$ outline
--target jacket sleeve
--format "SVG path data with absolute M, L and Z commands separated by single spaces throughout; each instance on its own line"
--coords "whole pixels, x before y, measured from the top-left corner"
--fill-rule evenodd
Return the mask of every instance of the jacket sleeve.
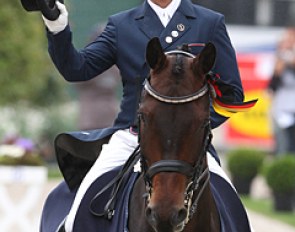
M 227 31 L 224 21 L 224 16 L 220 15 L 219 19 L 216 23 L 212 38 L 217 50 L 217 54 L 216 61 L 215 65 L 213 69 L 213 72 L 217 73 L 224 82 L 233 86 L 233 94 L 235 102 L 242 102 L 244 99 L 243 89 L 238 68 L 235 51 L 233 48 L 229 37 Z M 211 125 L 213 129 L 219 126 L 227 120 L 228 118 L 220 115 L 216 113 L 211 105 L 210 111 L 211 115 Z
M 72 33 L 68 24 L 65 30 L 55 35 L 48 31 L 47 30 L 48 46 L 48 50 L 52 60 L 56 67 L 60 73 L 66 80 L 71 82 L 88 80 L 93 78 L 100 74 L 112 66 L 117 61 L 115 60 L 116 54 L 116 30 L 114 25 L 110 19 L 105 29 L 100 36 L 98 36 L 96 40 L 88 45 L 84 48 L 79 51 L 75 48 L 72 42 Z

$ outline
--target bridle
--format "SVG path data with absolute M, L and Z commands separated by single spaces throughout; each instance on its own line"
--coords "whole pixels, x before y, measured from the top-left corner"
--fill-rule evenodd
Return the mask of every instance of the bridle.
M 140 160 L 146 188 L 146 204 L 150 200 L 153 188 L 152 183 L 152 178 L 157 174 L 161 172 L 176 172 L 184 175 L 190 180 L 186 188 L 184 204 L 188 212 L 187 218 L 185 221 L 185 225 L 191 219 L 197 208 L 198 202 L 201 196 L 209 182 L 209 171 L 208 167 L 204 169 L 204 161 L 206 157 L 206 153 L 211 142 L 212 136 L 209 118 L 207 118 L 197 131 L 198 134 L 203 128 L 205 131 L 203 142 L 203 148 L 200 153 L 197 162 L 193 165 L 185 161 L 179 160 L 162 160 L 155 163 L 148 167 L 146 160 L 140 150 L 140 145 L 137 146 L 134 151 L 126 162 L 122 169 L 116 177 L 100 191 L 94 196 L 90 203 L 89 208 L 90 212 L 95 216 L 101 217 L 105 217 L 110 220 L 115 215 L 115 205 L 117 197 L 117 194 L 124 178 L 132 169 L 139 159 Z M 163 95 L 153 89 L 149 81 L 148 77 L 144 86 L 145 91 L 151 96 L 157 100 L 169 104 L 182 104 L 191 102 L 197 100 L 206 94 L 209 90 L 208 83 L 194 93 L 190 95 L 178 97 L 174 97 Z M 113 186 L 110 197 L 102 212 L 98 212 L 94 209 L 93 204 L 101 194 Z M 184 51 L 177 50 L 168 52 L 165 54 L 181 54 L 193 58 L 196 56 Z M 139 111 L 138 116 L 138 123 L 140 127 L 142 115 Z M 139 129 L 138 139 L 140 143 L 140 128 Z M 199 193 L 194 197 L 196 191 Z
M 197 132 L 204 128 L 205 132 L 203 142 L 203 148 L 200 153 L 198 159 L 194 165 L 182 160 L 161 160 L 148 166 L 146 159 L 144 157 L 143 153 L 141 157 L 141 164 L 146 187 L 146 203 L 148 204 L 151 198 L 152 192 L 153 192 L 152 179 L 155 175 L 161 172 L 175 172 L 183 174 L 188 178 L 189 182 L 186 188 L 184 205 L 188 211 L 187 220 L 186 218 L 185 225 L 191 219 L 197 208 L 198 202 L 201 196 L 209 182 L 209 169 L 204 167 L 204 161 L 206 157 L 206 153 L 211 142 L 212 136 L 209 119 L 206 119 L 204 123 L 200 127 Z M 206 84 L 200 89 L 194 93 L 189 95 L 177 97 L 167 96 L 158 92 L 152 87 L 148 78 L 145 83 L 144 88 L 146 92 L 155 99 L 161 102 L 169 104 L 182 104 L 191 102 L 197 100 L 206 94 L 209 90 L 209 84 Z M 181 54 L 193 58 L 196 56 L 186 52 L 175 50 L 165 53 L 168 54 Z M 139 113 L 139 123 L 141 120 L 141 116 Z M 194 192 L 198 192 L 196 196 Z
M 204 170 L 204 161 L 206 157 L 206 153 L 211 142 L 212 136 L 210 128 L 210 124 L 208 120 L 207 122 L 200 127 L 205 128 L 206 132 L 204 138 L 203 144 L 203 148 L 196 163 L 193 165 L 185 161 L 179 160 L 161 160 L 154 163 L 150 166 L 148 166 L 147 162 L 143 155 L 141 155 L 141 167 L 144 174 L 144 178 L 146 189 L 146 204 L 148 204 L 151 198 L 152 192 L 153 192 L 152 179 L 155 175 L 161 172 L 175 172 L 180 173 L 184 175 L 188 178 L 189 182 L 186 188 L 185 196 L 184 205 L 188 211 L 187 218 L 185 222 L 186 225 L 193 216 L 196 211 L 199 200 L 201 196 L 209 182 L 210 175 L 209 174 L 209 169 L 207 166 Z M 193 201 L 196 190 L 198 193 Z M 205 177 L 206 179 L 201 183 L 201 182 Z

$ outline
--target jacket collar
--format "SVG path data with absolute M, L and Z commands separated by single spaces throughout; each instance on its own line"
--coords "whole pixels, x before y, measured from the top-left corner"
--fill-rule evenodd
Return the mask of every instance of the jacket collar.
M 180 5 L 177 11 L 181 11 L 184 16 L 192 18 L 196 18 L 197 17 L 196 14 L 193 9 L 193 3 L 190 2 L 190 0 L 182 0 Z M 148 1 L 144 1 L 142 5 L 139 8 L 138 12 L 135 16 L 135 18 L 136 20 L 144 18 L 147 13 L 148 15 L 148 11 L 152 9 L 151 8 L 147 2 Z
M 150 39 L 154 37 L 159 37 L 162 47 L 165 49 L 172 45 L 188 31 L 190 30 L 190 23 L 189 18 L 193 19 L 197 17 L 195 12 L 193 9 L 193 4 L 188 0 L 182 0 L 181 4 L 173 16 L 166 28 L 164 28 L 159 18 L 146 1 L 139 7 L 138 12 L 135 17 L 139 24 L 139 27 L 146 36 Z

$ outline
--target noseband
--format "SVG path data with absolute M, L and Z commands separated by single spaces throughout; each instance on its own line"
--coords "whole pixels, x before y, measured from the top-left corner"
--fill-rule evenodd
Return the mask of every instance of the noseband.
M 209 171 L 208 167 L 204 169 L 204 161 L 206 157 L 206 153 L 212 137 L 209 118 L 201 126 L 197 132 L 201 129 L 205 129 L 205 134 L 203 140 L 203 148 L 196 163 L 193 165 L 185 161 L 179 160 L 161 160 L 152 164 L 149 168 L 144 157 L 141 157 L 141 165 L 144 173 L 144 177 L 146 185 L 147 193 L 147 204 L 151 197 L 153 187 L 152 186 L 152 178 L 157 174 L 161 172 L 175 172 L 180 173 L 186 176 L 189 180 L 186 190 L 185 195 L 185 199 L 184 204 L 188 211 L 188 215 L 185 223 L 187 223 L 192 217 L 196 210 L 198 202 L 205 188 L 209 182 Z M 151 85 L 148 78 L 145 83 L 144 88 L 148 94 L 157 100 L 164 103 L 173 104 L 182 104 L 191 102 L 197 100 L 206 94 L 209 90 L 208 84 L 204 85 L 201 89 L 192 94 L 178 97 L 167 96 L 160 93 L 155 90 Z M 168 52 L 165 54 L 179 54 L 184 55 L 191 58 L 195 58 L 195 56 L 189 53 L 182 51 L 177 50 Z M 194 194 L 197 190 L 198 192 L 197 196 L 194 197 Z M 205 181 L 201 182 L 206 176 Z

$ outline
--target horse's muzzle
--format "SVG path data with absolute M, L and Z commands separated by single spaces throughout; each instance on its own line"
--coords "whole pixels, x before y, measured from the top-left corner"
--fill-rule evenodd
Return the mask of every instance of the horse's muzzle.
M 154 207 L 147 206 L 146 211 L 146 216 L 147 220 L 152 227 L 156 232 L 164 231 L 175 232 L 180 232 L 184 229 L 186 218 L 187 220 L 188 212 L 186 208 L 184 208 L 176 209 L 172 210 L 166 215 L 160 215 Z

